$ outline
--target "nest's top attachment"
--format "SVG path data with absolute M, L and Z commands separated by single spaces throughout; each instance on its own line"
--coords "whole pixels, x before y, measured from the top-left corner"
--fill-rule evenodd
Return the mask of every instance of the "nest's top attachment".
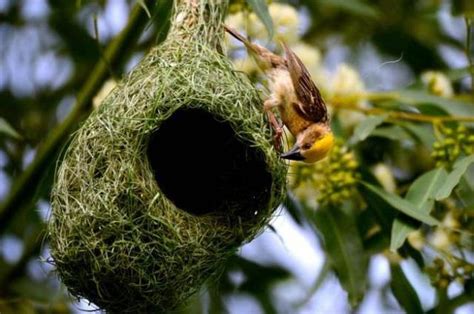
M 221 269 L 225 261 L 243 242 L 252 239 L 268 220 L 284 193 L 286 169 L 273 148 L 269 129 L 263 117 L 261 102 L 257 92 L 245 76 L 234 71 L 229 63 L 218 50 L 222 35 L 221 24 L 226 1 L 214 0 L 187 0 L 178 5 L 170 35 L 165 43 L 151 51 L 144 59 L 113 91 L 74 136 L 58 169 L 52 197 L 52 216 L 49 227 L 52 254 L 58 273 L 73 295 L 89 299 L 100 307 L 113 312 L 165 312 L 181 304 L 209 278 Z

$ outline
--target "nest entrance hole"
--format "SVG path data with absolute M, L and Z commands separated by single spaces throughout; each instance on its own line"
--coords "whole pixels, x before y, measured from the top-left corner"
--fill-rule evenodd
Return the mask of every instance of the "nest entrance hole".
M 151 135 L 147 153 L 157 183 L 164 195 L 179 208 L 195 215 L 201 215 L 209 213 L 235 211 L 240 216 L 254 216 L 256 210 L 267 204 L 273 179 L 267 169 L 263 153 L 258 149 L 239 139 L 229 123 L 216 120 L 212 114 L 202 109 L 178 109 L 171 117 L 164 121 L 156 131 Z

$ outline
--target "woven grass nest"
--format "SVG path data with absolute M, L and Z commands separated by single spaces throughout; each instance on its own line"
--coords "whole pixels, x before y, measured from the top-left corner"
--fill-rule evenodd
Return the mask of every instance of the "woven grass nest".
M 270 131 L 262 113 L 262 103 L 256 90 L 244 75 L 233 70 L 230 63 L 218 50 L 223 34 L 221 25 L 227 2 L 219 0 L 187 0 L 175 5 L 174 21 L 167 40 L 152 50 L 128 76 L 124 78 L 74 135 L 57 170 L 56 180 L 52 195 L 52 215 L 49 225 L 49 236 L 52 255 L 58 275 L 73 296 L 86 298 L 101 308 L 111 312 L 168 312 L 182 304 L 208 280 L 216 278 L 228 257 L 232 256 L 243 242 L 251 241 L 268 221 L 284 194 L 286 168 L 273 148 Z

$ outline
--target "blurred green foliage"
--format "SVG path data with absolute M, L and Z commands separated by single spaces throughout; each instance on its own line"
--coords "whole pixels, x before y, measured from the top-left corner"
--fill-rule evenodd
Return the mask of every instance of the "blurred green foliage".
M 346 62 L 362 67 L 361 55 L 371 47 L 386 60 L 396 60 L 407 69 L 406 81 L 391 91 L 368 89 L 349 95 L 336 95 L 326 92 L 328 104 L 332 109 L 332 124 L 345 147 L 357 161 L 357 169 L 351 168 L 357 181 L 346 198 L 340 202 L 325 202 L 315 183 L 335 174 L 325 174 L 316 168 L 299 169 L 300 177 L 288 179 L 294 184 L 284 205 L 289 215 L 302 230 L 307 230 L 321 241 L 326 257 L 326 266 L 302 303 L 309 300 L 334 275 L 348 294 L 347 302 L 359 310 L 370 289 L 369 262 L 381 255 L 389 262 L 390 281 L 380 296 L 387 304 L 386 309 L 402 309 L 409 313 L 449 313 L 466 304 L 474 302 L 473 236 L 474 224 L 474 180 L 472 144 L 474 116 L 473 89 L 468 77 L 471 71 L 474 47 L 472 43 L 472 1 L 410 0 L 287 0 L 299 11 L 303 32 L 301 41 L 329 56 L 342 46 Z M 0 8 L 0 199 L 3 203 L 0 207 L 0 313 L 69 313 L 73 302 L 50 269 L 44 231 L 53 170 L 60 154 L 59 148 L 92 109 L 92 98 L 108 78 L 120 78 L 152 46 L 166 36 L 169 12 L 161 1 L 157 8 L 154 1 L 122 2 L 112 0 L 68 1 L 33 1 L 4 1 Z M 183 313 L 225 313 L 231 296 L 244 295 L 256 300 L 264 313 L 284 313 L 272 290 L 279 284 L 288 284 L 294 279 L 291 271 L 275 262 L 263 265 L 242 256 L 234 256 L 219 282 L 210 283 L 204 292 L 182 309 Z M 129 17 L 135 3 L 141 11 L 125 43 L 112 58 L 107 53 L 121 35 L 118 31 L 127 24 L 118 15 L 119 27 L 105 15 L 121 4 Z M 51 152 L 30 179 L 19 185 L 20 205 L 5 209 L 7 200 L 35 157 L 59 130 L 63 130 Z M 278 27 L 269 20 L 267 2 L 232 0 L 233 13 L 255 9 L 270 34 L 278 35 Z M 412 260 L 420 276 L 430 281 L 436 292 L 436 300 L 428 309 L 404 265 Z M 432 69 L 446 76 L 452 91 L 439 87 L 439 76 L 422 76 Z M 66 129 L 60 127 L 73 113 L 73 104 L 82 101 L 83 106 Z M 349 127 L 344 110 L 363 114 Z M 398 72 L 388 71 L 381 81 L 390 81 Z M 291 311 L 297 312 L 302 305 L 290 304 Z M 458 290 L 458 294 L 447 293 L 450 286 Z M 98 67 L 103 67 L 99 76 L 92 75 Z M 149 8 L 152 24 L 143 7 Z M 83 89 L 95 82 L 85 95 Z M 388 304 L 393 296 L 397 304 Z M 20 247 L 18 255 L 12 251 Z

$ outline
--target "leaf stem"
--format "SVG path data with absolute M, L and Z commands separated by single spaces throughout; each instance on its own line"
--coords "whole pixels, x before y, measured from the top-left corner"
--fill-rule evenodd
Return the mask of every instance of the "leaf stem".
M 444 298 L 443 302 L 439 302 L 439 304 L 435 307 L 428 311 L 427 312 L 428 314 L 445 313 L 452 313 L 458 308 L 467 303 L 472 302 L 473 297 L 472 293 L 466 292 L 463 293 L 451 299 L 446 299 L 448 298 L 443 296 L 443 292 L 441 292 L 441 298 Z M 440 293 L 438 289 L 438 298 L 440 298 Z

